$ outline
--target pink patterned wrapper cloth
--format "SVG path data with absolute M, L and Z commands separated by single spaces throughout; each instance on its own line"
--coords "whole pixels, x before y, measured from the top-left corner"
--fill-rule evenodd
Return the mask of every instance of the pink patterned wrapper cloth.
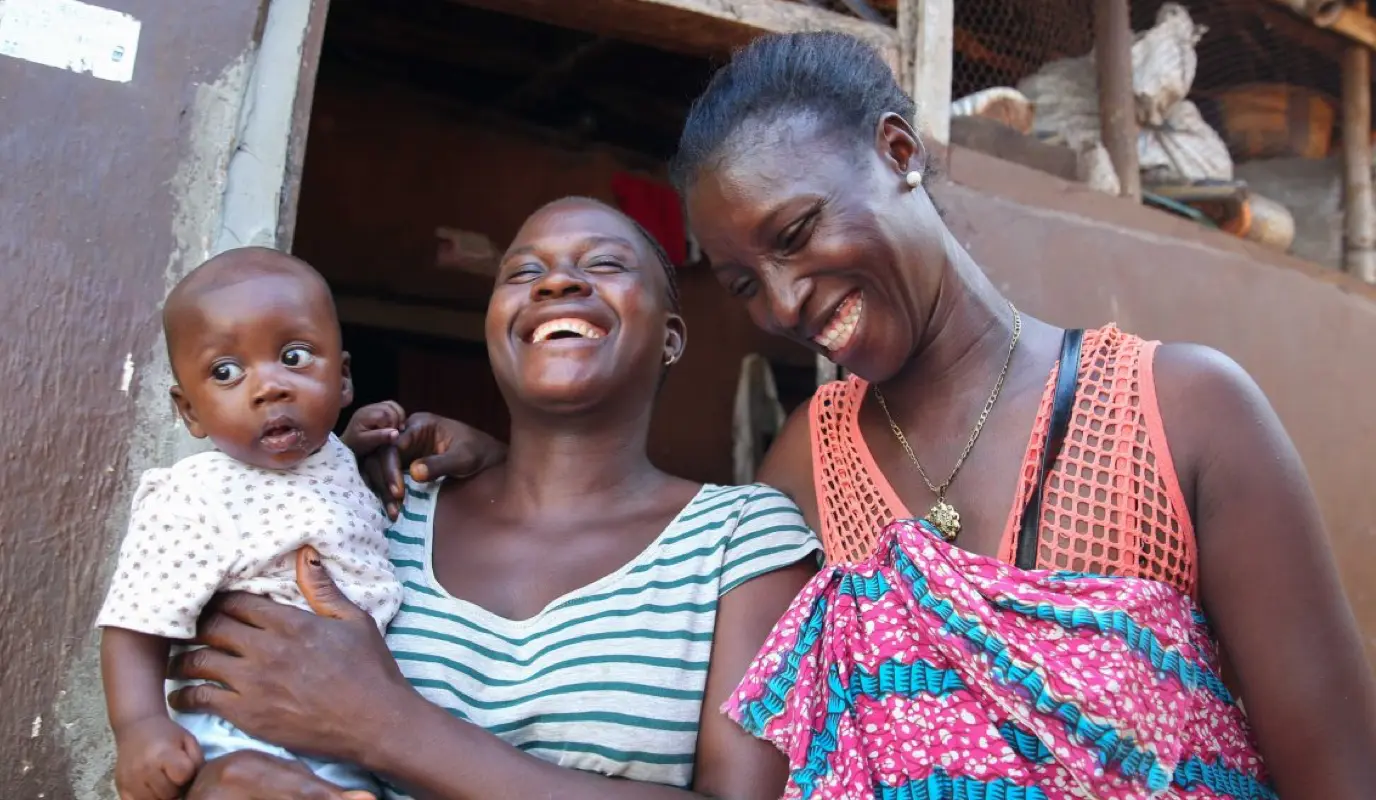
M 903 520 L 886 527 L 871 558 L 861 563 L 828 567 L 811 581 L 778 624 L 723 711 L 752 734 L 776 744 L 789 758 L 790 775 L 784 798 L 912 800 L 1026 800 L 1172 798 L 1276 798 L 1243 716 L 1219 676 L 1217 652 L 1206 622 L 1189 597 L 1160 582 L 1052 571 L 1028 571 L 952 547 L 924 520 Z

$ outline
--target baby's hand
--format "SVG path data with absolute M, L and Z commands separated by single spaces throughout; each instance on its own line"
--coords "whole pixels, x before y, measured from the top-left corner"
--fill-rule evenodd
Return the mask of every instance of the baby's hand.
M 116 784 L 120 800 L 177 800 L 182 797 L 182 790 L 191 783 L 203 763 L 203 755 L 199 744 L 189 732 L 166 716 L 155 716 L 126 725 L 116 732 L 117 753 Z
M 341 440 L 360 459 L 395 441 L 406 419 L 405 413 L 401 406 L 393 401 L 386 401 L 365 406 L 357 410 L 350 419 Z

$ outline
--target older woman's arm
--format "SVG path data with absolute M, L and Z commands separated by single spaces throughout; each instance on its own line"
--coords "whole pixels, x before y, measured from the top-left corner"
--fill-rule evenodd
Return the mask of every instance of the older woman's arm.
M 425 700 L 405 682 L 371 619 L 342 596 L 305 550 L 298 565 L 304 588 L 319 616 L 247 595 L 226 595 L 202 624 L 201 639 L 211 647 L 181 655 L 173 665 L 177 677 L 210 679 L 224 687 L 205 684 L 181 689 L 171 697 L 175 708 L 218 714 L 250 734 L 297 752 L 355 762 L 422 797 L 437 800 L 494 800 L 536 797 L 673 800 L 695 796 L 669 787 L 618 780 L 562 768 L 530 756 Z M 755 579 L 722 597 L 718 620 L 718 640 L 709 674 L 696 787 L 709 796 L 745 800 L 771 800 L 781 794 L 785 773 L 783 758 L 770 745 L 754 740 L 714 712 L 735 686 L 776 620 L 813 571 L 799 564 Z M 264 769 L 265 763 L 244 761 L 246 769 Z M 239 686 L 253 686 L 252 695 L 236 692 Z M 204 797 L 238 798 L 232 792 Z
M 1354 800 L 1370 796 L 1376 781 L 1376 692 L 1352 613 L 1344 596 L 1316 502 L 1301 460 L 1266 398 L 1242 369 L 1221 354 L 1198 346 L 1170 345 L 1160 348 L 1155 369 L 1161 412 L 1183 485 L 1193 486 L 1202 601 L 1239 680 L 1241 693 L 1261 751 L 1280 796 L 1289 800 Z

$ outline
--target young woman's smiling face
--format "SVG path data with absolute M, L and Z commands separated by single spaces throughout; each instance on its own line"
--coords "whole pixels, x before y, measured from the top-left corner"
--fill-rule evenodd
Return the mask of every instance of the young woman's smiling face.
M 568 199 L 544 207 L 525 222 L 503 259 L 486 317 L 486 337 L 494 375 L 514 413 L 523 408 L 556 413 L 577 413 L 601 407 L 606 401 L 651 403 L 666 362 L 678 359 L 685 341 L 685 329 L 668 298 L 668 279 L 654 251 L 634 224 L 612 209 L 588 200 Z

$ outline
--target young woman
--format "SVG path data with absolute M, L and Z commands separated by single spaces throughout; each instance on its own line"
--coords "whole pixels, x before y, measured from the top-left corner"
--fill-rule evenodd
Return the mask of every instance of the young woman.
M 775 798 L 785 786 L 786 763 L 779 754 L 717 713 L 791 599 L 814 572 L 819 544 L 791 500 L 767 486 L 700 486 L 660 472 L 646 459 L 646 434 L 662 374 L 680 357 L 686 337 L 667 260 L 648 236 L 623 215 L 594 201 L 570 199 L 548 206 L 528 219 L 505 256 L 488 311 L 486 333 L 493 369 L 511 411 L 511 446 L 504 463 L 470 480 L 410 484 L 389 538 L 405 601 L 384 642 L 359 609 L 349 604 L 307 556 L 299 569 L 317 616 L 248 596 L 229 596 L 201 623 L 201 640 L 211 648 L 192 652 L 176 664 L 177 675 L 214 681 L 173 695 L 175 708 L 211 711 L 253 735 L 293 750 L 359 763 L 385 781 L 389 797 L 462 798 Z M 188 795 L 197 800 L 339 800 L 341 793 L 295 765 L 258 754 L 233 754 L 208 763 Z M 399 410 L 385 405 L 360 412 L 346 441 L 359 441 L 400 420 Z
M 968 691 L 962 695 L 943 676 L 880 695 L 875 741 L 860 737 L 867 753 L 905 754 L 904 780 L 999 779 L 1052 796 L 1249 796 L 1274 790 L 1286 798 L 1366 798 L 1376 786 L 1376 692 L 1303 466 L 1274 412 L 1251 378 L 1230 359 L 1203 346 L 1147 342 L 1111 326 L 1072 334 L 1024 314 L 1003 297 L 949 231 L 926 189 L 933 177 L 914 124 L 916 110 L 879 57 L 855 39 L 823 33 L 760 38 L 736 55 L 698 100 L 685 126 L 675 169 L 693 230 L 723 285 L 746 305 L 758 325 L 827 355 L 854 376 L 824 388 L 788 422 L 759 476 L 794 497 L 823 538 L 830 562 L 859 564 L 819 578 L 786 619 L 770 648 L 776 655 L 793 646 L 822 671 L 801 688 L 788 680 L 774 687 L 790 698 L 807 697 L 818 720 L 798 711 L 746 721 L 782 743 L 792 730 L 791 753 L 806 761 L 809 726 L 825 723 L 826 669 L 859 670 L 836 640 L 809 643 L 797 630 L 825 600 L 838 601 L 860 577 L 882 575 L 896 594 L 883 594 L 903 623 L 874 636 L 908 636 Z M 1159 745 L 1158 768 L 1137 776 L 1115 771 L 1133 750 L 1100 752 L 1038 708 L 1038 692 L 1008 686 L 1040 659 L 1078 720 L 1093 708 L 1114 728 Z M 913 588 L 938 576 L 947 583 L 937 595 L 1020 655 L 1015 662 L 932 647 L 949 643 Z M 432 422 L 418 474 L 464 473 L 500 461 L 502 449 L 455 422 Z M 1163 677 L 1149 645 L 1143 662 L 1115 629 L 1151 631 L 1158 645 L 1182 657 L 1194 679 Z M 895 697 L 971 718 L 952 741 L 949 715 L 904 729 L 894 716 Z M 1059 649 L 1078 638 L 1126 672 L 1105 684 Z M 1253 737 L 1215 676 L 1215 639 L 1233 668 Z M 771 675 L 756 671 L 733 703 L 733 713 L 746 720 Z M 1094 631 L 1057 618 L 1067 608 L 1107 615 Z M 834 603 L 818 619 L 858 623 L 875 621 Z M 1120 698 L 1141 699 L 1152 708 L 1114 706 Z M 921 514 L 929 520 L 920 526 L 890 524 Z M 1182 713 L 1155 715 L 1161 704 L 1178 706 Z

